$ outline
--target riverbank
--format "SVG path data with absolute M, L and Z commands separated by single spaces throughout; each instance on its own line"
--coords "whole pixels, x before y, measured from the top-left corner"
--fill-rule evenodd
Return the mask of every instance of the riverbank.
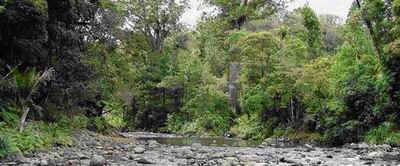
M 43 151 L 38 151 L 24 155 L 14 156 L 10 156 L 0 161 L 0 165 L 107 165 L 115 166 L 120 165 L 225 165 L 330 165 L 379 165 L 383 164 L 394 165 L 400 164 L 399 158 L 400 150 L 386 145 L 382 146 L 370 146 L 363 144 L 353 144 L 338 148 L 320 148 L 307 145 L 289 148 L 269 147 L 266 142 L 261 146 L 252 148 L 248 147 L 241 147 L 203 146 L 200 144 L 193 144 L 190 146 L 178 146 L 164 145 L 152 140 L 146 141 L 137 141 L 141 137 L 173 137 L 170 135 L 151 133 L 124 133 L 111 136 L 104 136 L 94 133 L 86 131 L 78 131 L 74 133 L 76 141 L 74 146 L 68 147 L 56 147 Z

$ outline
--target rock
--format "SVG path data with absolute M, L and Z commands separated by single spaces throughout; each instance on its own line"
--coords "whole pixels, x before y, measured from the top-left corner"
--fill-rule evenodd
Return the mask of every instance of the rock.
M 136 147 L 132 150 L 137 154 L 143 154 L 145 151 L 146 150 L 142 147 Z
M 186 150 L 181 153 L 183 153 L 185 158 L 187 159 L 191 159 L 194 158 L 195 154 L 193 152 L 189 150 Z
M 19 164 L 26 163 L 30 163 L 29 159 L 26 158 L 22 156 L 18 156 L 13 160 Z
M 153 140 L 149 140 L 148 143 L 148 147 L 152 149 L 159 147 L 160 145 L 157 141 Z
M 215 153 L 210 157 L 215 158 L 223 158 L 225 156 L 224 153 L 218 152 L 219 153 Z
M 129 150 L 135 147 L 133 146 L 135 145 L 129 144 L 128 145 L 124 145 L 122 148 L 125 150 Z
M 293 160 L 290 159 L 280 158 L 279 161 L 282 162 L 286 163 L 297 164 L 297 162 Z
M 252 159 L 252 157 L 248 155 L 238 155 L 237 157 L 239 161 L 244 162 L 250 162 Z
M 132 154 L 128 154 L 127 157 L 129 159 L 133 160 L 139 157 L 139 155 L 138 154 L 130 153 Z
M 233 152 L 227 152 L 223 155 L 226 157 L 236 157 L 237 155 Z
M 378 150 L 384 150 L 382 151 L 390 152 L 392 148 L 391 146 L 387 144 L 382 144 L 384 145 L 376 145 L 375 149 Z
M 243 165 L 245 166 L 254 166 L 258 163 L 256 162 L 248 162 Z
M 19 165 L 15 162 L 7 162 L 5 163 L 0 163 L 0 165 L 4 165 L 3 164 L 7 166 L 12 166 Z
M 386 152 L 380 151 L 373 151 L 375 152 L 371 152 L 366 155 L 373 158 L 381 158 L 387 155 Z
M 271 145 L 275 145 L 276 143 L 276 141 L 272 138 L 268 138 L 264 140 L 263 145 L 270 146 Z
M 220 166 L 234 166 L 235 165 L 234 160 L 234 158 L 228 158 L 225 160 L 221 160 L 218 162 L 222 165 Z
M 47 166 L 48 165 L 48 161 L 43 159 L 41 160 L 39 165 L 42 166 Z
M 103 166 L 107 164 L 107 160 L 102 156 L 96 155 L 94 155 L 90 161 L 90 166 Z
M 305 143 L 304 147 L 309 150 L 315 150 L 315 149 L 312 145 L 306 144 Z
M 137 160 L 137 162 L 141 164 L 152 164 L 154 163 L 150 161 L 146 158 L 143 157 Z
M 201 148 L 203 146 L 199 143 L 195 143 L 190 146 L 193 148 Z
M 123 161 L 127 161 L 130 160 L 126 157 L 121 157 L 121 160 Z
M 79 152 L 76 154 L 79 159 L 88 159 L 90 158 L 82 153 Z

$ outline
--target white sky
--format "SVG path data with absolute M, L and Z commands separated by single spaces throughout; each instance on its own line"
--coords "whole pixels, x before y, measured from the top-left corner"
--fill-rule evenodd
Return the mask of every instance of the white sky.
M 344 20 L 346 20 L 348 12 L 350 8 L 353 1 L 354 0 L 293 0 L 295 1 L 288 4 L 288 9 L 289 11 L 302 6 L 308 3 L 311 8 L 315 10 L 318 15 L 325 14 L 333 14 L 339 16 Z M 183 14 L 182 19 L 181 17 L 182 21 L 183 22 L 191 26 L 194 26 L 198 20 L 202 15 L 203 12 L 210 12 L 214 10 L 203 6 L 201 6 L 202 2 L 202 0 L 189 0 L 189 1 L 191 8 Z

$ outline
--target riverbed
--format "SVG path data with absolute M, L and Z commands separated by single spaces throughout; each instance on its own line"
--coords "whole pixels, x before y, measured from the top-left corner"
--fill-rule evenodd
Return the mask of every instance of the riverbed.
M 120 133 L 113 136 L 104 136 L 86 131 L 80 131 L 75 133 L 76 142 L 75 146 L 69 147 L 56 147 L 43 151 L 37 151 L 29 154 L 21 155 L 14 155 L 0 161 L 0 165 L 89 165 L 129 166 L 142 165 L 161 165 L 159 166 L 172 165 L 211 166 L 215 165 L 234 166 L 238 165 L 251 166 L 284 165 L 396 165 L 400 164 L 399 149 L 386 145 L 382 145 L 350 144 L 343 147 L 327 148 L 322 148 L 306 144 L 293 147 L 284 147 L 270 146 L 268 142 L 261 141 L 259 145 L 253 144 L 240 144 L 242 145 L 229 144 L 229 141 L 236 142 L 236 140 L 229 140 L 226 142 L 219 142 L 223 138 L 218 138 L 214 145 L 212 138 L 208 138 L 210 142 L 205 143 L 197 140 L 183 144 L 163 142 L 161 138 L 167 138 L 170 140 L 179 139 L 184 140 L 184 137 L 174 135 L 142 132 L 132 133 Z

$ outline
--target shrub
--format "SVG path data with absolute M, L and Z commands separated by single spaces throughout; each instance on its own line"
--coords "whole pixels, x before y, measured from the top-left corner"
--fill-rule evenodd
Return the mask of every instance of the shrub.
M 385 123 L 384 123 L 374 128 L 373 128 L 366 133 L 364 137 L 364 141 L 370 144 L 388 144 L 396 146 L 400 145 L 400 133 L 398 129 L 393 123 L 387 123 L 389 122 Z
M 230 130 L 232 133 L 240 138 L 247 139 L 264 139 L 269 137 L 273 135 L 274 133 L 274 127 L 275 129 L 277 123 L 277 119 L 275 118 L 271 118 L 269 119 L 265 122 L 263 122 L 260 115 L 256 113 L 254 113 L 250 115 L 243 115 L 237 119 L 237 124 L 230 129 L 232 130 Z

